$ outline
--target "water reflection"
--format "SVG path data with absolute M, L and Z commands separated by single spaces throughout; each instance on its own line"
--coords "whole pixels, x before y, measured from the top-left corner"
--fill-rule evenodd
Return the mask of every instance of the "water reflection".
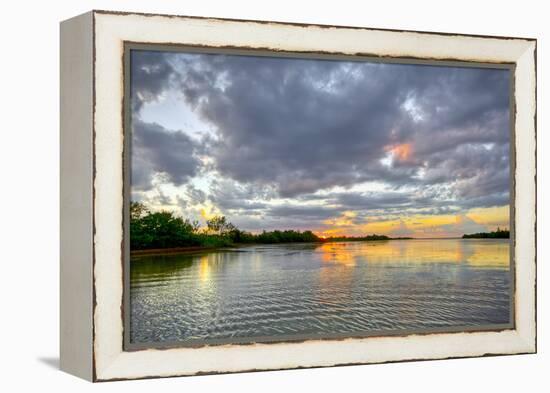
M 211 269 L 209 265 L 209 256 L 202 256 L 200 259 L 199 277 L 202 282 L 208 281 L 208 280 L 210 276 L 210 271 Z
M 334 243 L 324 243 L 321 247 L 320 245 L 320 250 L 322 253 L 321 257 L 324 262 L 332 263 L 336 263 L 351 267 L 355 266 L 355 259 L 358 253 L 353 251 L 353 244 L 349 243 L 342 243 L 336 242 Z
M 250 246 L 207 253 L 140 257 L 131 262 L 131 341 L 139 342 L 183 341 L 197 339 L 313 334 L 349 333 L 376 330 L 422 329 L 432 327 L 472 326 L 508 323 L 510 314 L 509 271 L 509 242 L 501 240 L 450 239 L 446 240 L 417 240 Z
M 451 239 L 435 240 L 429 239 L 425 240 L 379 241 L 359 242 L 324 243 L 317 249 L 322 253 L 321 257 L 324 262 L 342 264 L 346 266 L 354 266 L 358 263 L 417 264 L 460 263 L 465 263 L 475 266 L 490 268 L 507 268 L 509 264 L 509 246 L 508 241 L 496 240 L 481 240 L 473 239 L 463 240 Z

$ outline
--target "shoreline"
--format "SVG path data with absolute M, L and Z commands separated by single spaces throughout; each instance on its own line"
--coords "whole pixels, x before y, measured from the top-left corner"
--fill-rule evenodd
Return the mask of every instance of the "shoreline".
M 152 256 L 161 255 L 182 254 L 199 252 L 204 251 L 212 251 L 223 248 L 231 248 L 229 247 L 218 247 L 196 246 L 189 246 L 187 247 L 166 248 L 160 249 L 132 250 L 130 252 L 130 256 Z
M 195 253 L 209 251 L 214 251 L 224 249 L 229 249 L 250 246 L 276 244 L 304 244 L 317 243 L 321 244 L 326 243 L 361 242 L 371 242 L 397 240 L 450 240 L 454 239 L 465 240 L 476 240 L 480 239 L 487 240 L 505 240 L 507 239 L 489 238 L 463 238 L 454 237 L 450 238 L 393 238 L 381 240 L 356 240 L 352 239 L 342 240 L 334 240 L 315 242 L 303 242 L 281 243 L 236 243 L 232 245 L 224 246 L 193 246 L 169 248 L 157 249 L 135 250 L 130 250 L 130 257 L 170 255 Z

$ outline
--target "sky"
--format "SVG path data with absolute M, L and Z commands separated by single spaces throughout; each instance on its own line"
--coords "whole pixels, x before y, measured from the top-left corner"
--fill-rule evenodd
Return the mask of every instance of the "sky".
M 255 232 L 277 229 L 312 230 L 320 236 L 359 236 L 373 233 L 421 238 L 448 237 L 509 227 L 509 137 L 510 133 L 509 102 L 510 75 L 508 70 L 498 69 L 343 61 L 132 50 L 131 55 L 131 199 L 146 204 L 152 211 L 169 210 L 185 218 L 202 222 L 216 215 L 224 215 L 240 229 Z

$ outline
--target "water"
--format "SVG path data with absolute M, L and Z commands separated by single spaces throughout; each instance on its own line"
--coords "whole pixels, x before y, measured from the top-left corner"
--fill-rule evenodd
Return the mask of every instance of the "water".
M 223 339 L 243 341 L 269 337 L 276 339 L 306 335 L 315 336 L 426 329 L 476 327 L 510 323 L 509 241 L 486 239 L 450 239 L 446 240 L 405 240 L 310 244 L 258 245 L 205 253 L 132 258 L 131 266 L 130 339 L 132 343 L 191 342 L 198 340 Z

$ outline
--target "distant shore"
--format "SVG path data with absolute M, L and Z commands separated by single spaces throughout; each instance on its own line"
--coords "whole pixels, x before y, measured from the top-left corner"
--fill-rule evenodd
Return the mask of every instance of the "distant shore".
M 508 229 L 502 229 L 502 231 L 499 227 L 496 231 L 490 232 L 482 232 L 469 234 L 465 234 L 461 237 L 464 239 L 509 239 L 510 237 L 510 233 Z
M 424 238 L 402 237 L 397 237 L 393 238 L 385 236 L 375 235 L 371 235 L 363 237 L 337 237 L 315 240 L 317 241 L 264 243 L 260 242 L 256 243 L 234 243 L 226 245 L 206 246 L 192 246 L 174 247 L 132 250 L 130 252 L 130 257 L 185 254 L 236 248 L 248 246 L 267 245 L 296 244 L 315 243 L 319 244 L 328 243 L 351 242 L 371 242 L 380 241 L 403 240 L 438 240 L 459 239 L 501 239 L 504 237 L 488 236 L 485 234 L 473 234 L 471 235 L 465 235 L 461 238 L 460 237 L 446 238 Z
M 154 256 L 161 255 L 184 254 L 201 252 L 206 251 L 214 251 L 222 249 L 229 249 L 249 246 L 268 245 L 295 244 L 301 244 L 314 243 L 321 244 L 325 243 L 352 242 L 360 242 L 358 241 L 367 242 L 379 241 L 398 240 L 409 240 L 414 238 L 380 238 L 376 239 L 370 238 L 355 238 L 351 237 L 349 238 L 338 238 L 322 239 L 317 241 L 307 242 L 291 242 L 269 243 L 236 243 L 224 246 L 188 246 L 182 247 L 160 248 L 153 249 L 133 250 L 130 251 L 130 256 Z

